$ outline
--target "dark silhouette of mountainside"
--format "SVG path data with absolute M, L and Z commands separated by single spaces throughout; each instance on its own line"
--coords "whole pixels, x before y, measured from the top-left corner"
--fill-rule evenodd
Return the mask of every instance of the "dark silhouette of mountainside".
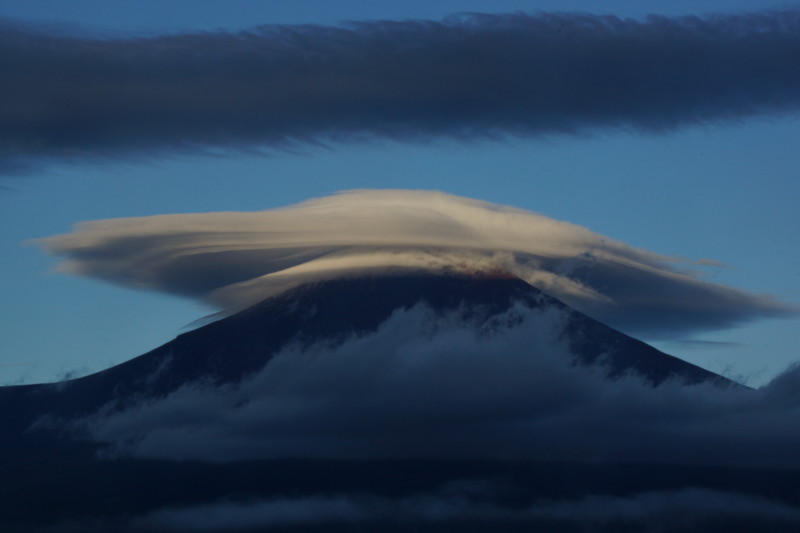
M 708 380 L 724 385 L 732 384 L 727 379 L 665 353 L 605 325 L 569 307 L 517 278 L 486 275 L 441 275 L 424 273 L 337 279 L 300 286 L 233 315 L 186 333 L 152 351 L 109 369 L 61 384 L 7 387 L 0 390 L 0 401 L 20 403 L 14 413 L 3 413 L 8 427 L 25 428 L 34 417 L 43 413 L 59 417 L 73 416 L 93 412 L 114 398 L 124 405 L 126 398 L 159 397 L 174 391 L 184 384 L 200 380 L 216 383 L 235 382 L 261 369 L 279 351 L 290 343 L 309 345 L 324 341 L 339 341 L 374 331 L 398 309 L 407 309 L 417 304 L 425 304 L 437 313 L 443 314 L 459 310 L 464 313 L 464 319 L 482 323 L 518 304 L 534 309 L 556 308 L 567 316 L 559 335 L 567 341 L 579 364 L 603 363 L 610 378 L 629 372 L 639 374 L 656 386 L 671 377 L 691 384 Z
M 627 373 L 638 373 L 655 388 L 670 378 L 689 383 L 709 381 L 724 387 L 733 384 L 725 378 L 661 352 L 572 309 L 517 278 L 488 275 L 440 275 L 415 273 L 337 279 L 298 287 L 228 317 L 186 333 L 148 353 L 104 371 L 64 383 L 0 388 L 0 473 L 7 482 L 0 491 L 0 531 L 50 531 L 51 525 L 59 531 L 158 530 L 155 526 L 131 527 L 127 520 L 166 508 L 225 502 L 337 493 L 369 494 L 377 498 L 410 498 L 462 479 L 502 479 L 506 490 L 475 496 L 485 503 L 516 508 L 549 498 L 577 498 L 587 494 L 626 495 L 648 490 L 676 490 L 696 486 L 784 498 L 799 482 L 797 473 L 746 469 L 669 465 L 606 465 L 475 460 L 340 460 L 280 459 L 235 461 L 223 463 L 122 458 L 98 458 L 99 443 L 79 439 L 64 429 L 35 429 L 41 419 L 72 419 L 91 414 L 113 402 L 121 409 L 147 398 L 162 398 L 188 383 L 233 384 L 265 367 L 284 347 L 344 342 L 375 331 L 398 310 L 424 305 L 437 314 L 460 316 L 466 324 L 485 325 L 513 307 L 557 310 L 563 318 L 555 335 L 566 341 L 578 365 L 600 365 L 610 380 Z M 520 524 L 511 521 L 504 524 L 453 522 L 398 526 L 390 522 L 303 528 L 308 531 L 449 531 L 517 531 Z M 619 531 L 619 523 L 610 523 L 593 531 Z M 538 524 L 550 531 L 561 531 L 558 524 L 545 521 Z

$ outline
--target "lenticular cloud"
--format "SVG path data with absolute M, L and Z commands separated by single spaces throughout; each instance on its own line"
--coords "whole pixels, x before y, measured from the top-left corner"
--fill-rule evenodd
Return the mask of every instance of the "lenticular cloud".
M 286 207 L 258 212 L 225 212 L 112 219 L 80 223 L 73 232 L 37 241 L 49 252 L 63 257 L 59 270 L 128 286 L 198 298 L 230 313 L 300 284 L 343 276 L 374 275 L 392 269 L 474 272 L 517 276 L 574 307 L 618 328 L 656 336 L 690 333 L 697 330 L 728 327 L 753 318 L 789 314 L 795 310 L 771 298 L 708 282 L 687 270 L 677 260 L 619 242 L 570 223 L 558 221 L 533 212 L 437 192 L 400 190 L 355 190 Z
M 700 124 L 733 122 L 760 116 L 792 115 L 800 111 L 800 10 L 771 11 L 674 18 L 654 16 L 641 20 L 576 13 L 461 14 L 440 20 L 364 21 L 331 26 L 273 24 L 242 31 L 99 38 L 76 31 L 72 34 L 0 20 L 0 176 L 30 173 L 37 163 L 95 161 L 149 155 L 281 149 L 300 145 L 379 138 L 408 141 L 526 138 L 611 131 L 656 132 Z

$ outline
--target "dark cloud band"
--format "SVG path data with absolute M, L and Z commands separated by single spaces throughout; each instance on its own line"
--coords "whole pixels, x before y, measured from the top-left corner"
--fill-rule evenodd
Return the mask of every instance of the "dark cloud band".
M 447 137 L 460 139 L 581 133 L 599 128 L 663 130 L 685 125 L 797 110 L 800 99 L 800 11 L 786 11 L 703 17 L 628 19 L 580 14 L 470 14 L 437 21 L 364 22 L 335 26 L 267 26 L 240 33 L 203 33 L 117 39 L 51 34 L 8 23 L 0 28 L 0 170 L 21 173 L 27 163 L 40 159 L 94 159 L 158 152 L 281 147 L 296 143 L 378 137 L 407 140 Z
M 800 525 L 800 510 L 785 503 L 737 493 L 693 488 L 667 491 L 650 491 L 622 497 L 601 496 L 540 502 L 531 506 L 511 508 L 480 500 L 488 492 L 514 489 L 483 481 L 463 481 L 452 483 L 434 492 L 393 499 L 336 494 L 314 495 L 303 498 L 288 498 L 238 503 L 228 501 L 190 507 L 160 509 L 137 520 L 133 531 L 151 531 L 155 528 L 165 528 L 169 531 L 218 531 L 224 528 L 256 528 L 309 526 L 328 527 L 344 524 L 372 523 L 379 528 L 386 523 L 401 523 L 417 531 L 461 530 L 465 521 L 494 524 L 476 531 L 527 529 L 550 531 L 571 531 L 584 529 L 598 532 L 622 530 L 633 527 L 641 531 L 680 532 L 713 527 L 720 530 L 741 531 L 742 525 L 768 527 L 772 530 L 788 531 Z

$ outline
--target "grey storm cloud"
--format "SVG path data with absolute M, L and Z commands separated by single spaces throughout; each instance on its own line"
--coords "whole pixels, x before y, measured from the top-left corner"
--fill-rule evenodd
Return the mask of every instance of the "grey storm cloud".
M 229 312 L 241 309 L 299 284 L 338 277 L 394 269 L 501 271 L 520 278 L 585 313 L 623 331 L 657 337 L 675 337 L 699 331 L 731 327 L 756 318 L 790 316 L 798 310 L 769 297 L 706 281 L 696 269 L 702 267 L 619 242 L 582 227 L 528 211 L 432 191 L 394 190 L 358 190 L 312 200 L 282 208 L 256 212 L 226 212 L 170 215 L 102 220 L 79 224 L 73 232 L 36 241 L 49 252 L 63 258 L 59 270 L 129 287 L 159 291 L 200 299 Z
M 62 33 L 6 20 L 0 28 L 0 171 L 19 174 L 35 161 L 102 159 L 148 153 L 278 148 L 304 143 L 379 138 L 417 141 L 440 137 L 459 139 L 525 137 L 559 134 L 581 134 L 603 128 L 655 131 L 714 121 L 735 121 L 757 115 L 797 111 L 800 99 L 800 11 L 790 10 L 698 17 L 629 19 L 583 14 L 463 14 L 437 21 L 421 20 L 353 22 L 336 26 L 263 26 L 240 32 L 213 32 L 112 38 Z

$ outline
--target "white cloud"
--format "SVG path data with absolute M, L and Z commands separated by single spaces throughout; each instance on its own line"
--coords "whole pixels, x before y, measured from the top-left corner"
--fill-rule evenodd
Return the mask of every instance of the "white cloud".
M 63 257 L 60 271 L 101 279 L 126 286 L 161 291 L 202 299 L 231 312 L 304 282 L 395 269 L 503 271 L 519 277 L 595 318 L 630 332 L 653 335 L 673 335 L 703 329 L 728 327 L 756 317 L 789 314 L 794 310 L 776 300 L 707 281 L 682 266 L 681 261 L 619 242 L 578 226 L 528 211 L 431 191 L 389 190 L 356 190 L 267 211 L 182 214 L 81 222 L 72 233 L 38 240 L 47 251 Z

